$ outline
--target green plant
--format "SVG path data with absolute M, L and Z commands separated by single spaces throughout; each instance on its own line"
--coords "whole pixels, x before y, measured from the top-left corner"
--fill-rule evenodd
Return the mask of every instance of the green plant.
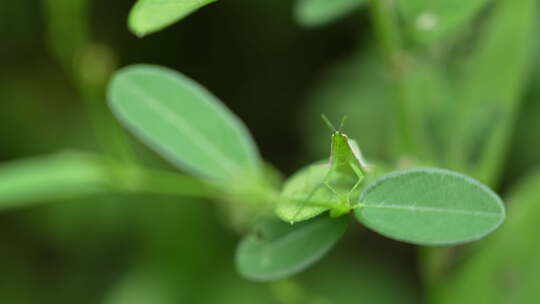
M 364 161 L 356 143 L 340 131 L 333 131 L 330 161 L 312 165 L 302 170 L 286 181 L 281 193 L 268 178 L 251 138 L 239 120 L 214 97 L 190 79 L 162 67 L 139 65 L 118 71 L 109 88 L 109 103 L 119 120 L 140 139 L 180 169 L 201 177 L 201 183 L 209 183 L 215 190 L 211 195 L 219 200 L 237 202 L 232 208 L 247 208 L 265 211 L 275 208 L 277 216 L 289 224 L 276 224 L 274 219 L 258 228 L 241 243 L 237 255 L 237 262 L 242 273 L 248 277 L 262 280 L 275 279 L 297 273 L 323 255 L 343 234 L 347 222 L 340 218 L 354 210 L 358 221 L 368 227 L 389 237 L 417 244 L 442 245 L 461 243 L 481 238 L 496 229 L 505 218 L 504 206 L 498 196 L 485 186 L 461 174 L 439 169 L 413 169 L 384 174 Z M 334 220 L 325 220 L 322 214 L 327 211 Z M 308 224 L 294 223 L 312 219 Z
M 311 28 L 323 26 L 360 13 L 370 15 L 373 35 L 380 52 L 370 45 L 327 76 L 312 98 L 318 101 L 305 114 L 310 144 L 330 156 L 309 164 L 287 178 L 263 159 L 248 129 L 240 119 L 202 85 L 180 73 L 161 66 L 145 64 L 132 65 L 116 71 L 107 85 L 108 107 L 123 127 L 182 173 L 142 165 L 106 108 L 92 102 L 103 88 L 114 66 L 110 50 L 89 42 L 87 35 L 53 36 L 52 50 L 71 75 L 87 103 L 103 153 L 71 151 L 14 162 L 0 166 L 0 211 L 53 201 L 102 197 L 111 194 L 157 194 L 215 201 L 231 227 L 246 234 L 237 246 L 235 260 L 238 273 L 251 281 L 273 281 L 297 275 L 323 257 L 344 235 L 353 219 L 363 227 L 394 240 L 418 245 L 420 269 L 428 300 L 435 303 L 472 303 L 488 294 L 484 303 L 533 303 L 538 265 L 527 253 L 539 251 L 529 231 L 535 227 L 538 175 L 527 178 L 504 201 L 521 203 L 509 205 L 509 221 L 492 237 L 466 247 L 454 247 L 487 237 L 505 221 L 506 205 L 491 188 L 500 190 L 508 169 L 505 164 L 531 63 L 538 4 L 532 0 L 477 0 L 457 5 L 455 1 L 297 0 L 293 12 L 299 25 Z M 204 0 L 139 0 L 133 7 L 127 24 L 138 37 L 157 32 L 214 1 Z M 297 300 L 282 300 L 285 304 L 317 301 L 290 280 L 272 284 L 277 297 L 295 295 Z M 333 118 L 349 115 L 346 134 L 323 117 L 333 131 L 327 133 L 318 117 L 322 111 Z M 136 285 L 156 270 L 146 264 L 135 271 L 128 281 Z M 503 273 L 517 284 L 504 291 L 491 281 L 494 273 Z M 168 293 L 169 285 L 151 282 L 151 289 L 159 295 Z M 59 16 L 61 4 L 48 0 L 51 15 Z M 72 8 L 83 15 L 84 1 L 74 3 Z M 513 248 L 520 252 L 518 261 L 503 265 L 514 256 Z M 71 66 L 74 55 L 83 58 L 81 66 Z M 51 28 L 62 28 L 62 23 L 52 23 Z M 494 74 L 493 66 L 504 72 Z M 463 264 L 456 261 L 463 255 Z

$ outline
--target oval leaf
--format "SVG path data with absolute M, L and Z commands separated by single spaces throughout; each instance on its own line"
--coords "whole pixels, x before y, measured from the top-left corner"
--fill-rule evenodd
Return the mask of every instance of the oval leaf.
M 324 182 L 328 175 L 330 168 L 328 163 L 311 165 L 299 171 L 286 181 L 281 194 L 281 200 L 276 208 L 276 215 L 283 220 L 290 223 L 294 223 L 312 218 L 326 211 L 330 208 L 319 204 L 319 203 L 332 204 L 339 204 L 339 198 L 325 186 L 324 188 Z
M 360 208 L 356 210 L 356 215 L 360 222 L 372 229 L 390 238 L 417 244 L 434 245 L 455 244 L 479 239 L 493 231 L 502 223 L 505 217 L 505 208 L 500 198 L 487 187 L 471 178 L 451 171 L 440 169 L 412 169 L 397 172 L 384 176 L 370 186 L 360 195 Z
M 129 16 L 129 27 L 133 33 L 139 36 L 143 36 L 160 30 L 182 19 L 202 7 L 208 4 L 217 1 L 215 0 L 139 0 L 133 7 Z
M 296 274 L 309 266 L 325 255 L 341 237 L 345 231 L 348 223 L 347 217 L 333 219 L 324 215 L 311 220 L 293 225 L 274 219 L 267 222 L 257 228 L 240 242 L 236 255 L 236 262 L 239 272 L 246 278 L 257 281 L 267 281 L 281 278 Z
M 0 210 L 3 210 L 32 205 L 57 200 L 79 198 L 111 190 L 111 175 L 104 162 L 99 161 L 97 157 L 82 153 L 66 152 L 54 155 L 36 157 L 29 159 L 15 161 L 0 166 Z
M 330 23 L 350 13 L 362 5 L 367 3 L 367 0 L 297 0 L 295 8 L 295 16 L 298 22 L 299 23 L 307 27 L 320 26 Z
M 239 176 L 250 176 L 258 173 L 260 160 L 253 141 L 241 121 L 216 98 L 198 84 L 177 72 L 162 67 L 147 65 L 136 65 L 124 69 L 116 73 L 109 87 L 109 104 L 119 120 L 140 139 L 176 166 L 198 176 L 220 181 L 226 181 Z

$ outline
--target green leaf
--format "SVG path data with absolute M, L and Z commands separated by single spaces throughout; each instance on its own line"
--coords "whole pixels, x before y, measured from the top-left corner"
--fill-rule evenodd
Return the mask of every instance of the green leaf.
M 466 1 L 444 0 L 433 1 L 431 0 L 397 0 L 398 7 L 406 23 L 415 37 L 420 41 L 429 42 L 442 38 L 447 35 L 455 33 L 465 24 L 475 17 L 489 2 L 489 0 L 472 0 Z
M 184 18 L 204 6 L 216 1 L 217 0 L 139 0 L 133 7 L 130 13 L 128 22 L 130 30 L 135 34 L 139 36 L 143 36 L 163 29 Z
M 321 164 L 314 164 L 300 170 L 287 180 L 281 194 L 281 199 L 276 208 L 276 215 L 283 220 L 287 222 L 294 223 L 312 218 L 328 210 L 332 204 L 339 205 L 339 198 L 327 188 L 322 185 L 327 177 L 330 167 L 328 163 Z
M 111 184 L 110 173 L 105 164 L 97 158 L 87 154 L 72 152 L 66 152 L 54 155 L 35 157 L 30 159 L 20 160 L 5 164 L 0 167 L 0 210 L 4 210 L 37 204 L 56 200 L 80 198 L 110 190 Z
M 312 220 L 293 225 L 275 219 L 265 222 L 242 240 L 237 248 L 236 261 L 239 272 L 246 278 L 257 281 L 269 281 L 293 275 L 303 270 L 318 260 L 329 251 L 345 232 L 348 222 L 347 217 L 333 219 L 323 215 Z
M 464 262 L 445 280 L 440 283 L 436 290 L 435 297 L 436 303 L 447 304 L 459 303 L 468 304 L 500 304 L 509 303 L 532 304 L 537 303 L 540 293 L 538 286 L 538 279 L 540 275 L 540 228 L 538 221 L 540 213 L 540 169 L 535 174 L 528 176 L 514 187 L 508 197 L 508 219 L 503 227 L 491 236 L 478 244 L 474 251 L 464 258 Z
M 432 245 L 441 245 L 461 243 L 479 239 L 494 231 L 503 221 L 505 217 L 505 208 L 499 197 L 487 187 L 468 177 L 451 171 L 440 169 L 410 169 L 389 174 L 382 177 L 367 188 L 360 196 L 360 207 L 356 211 L 356 215 L 359 221 L 368 227 L 390 238 L 417 244 Z
M 295 7 L 295 16 L 298 23 L 304 26 L 309 27 L 321 26 L 335 21 L 357 9 L 368 2 L 367 0 L 334 0 L 330 1 L 326 0 L 297 0 Z
M 114 113 L 125 127 L 159 154 L 178 167 L 198 176 L 224 182 L 240 177 L 253 176 L 259 173 L 260 160 L 254 143 L 242 122 L 215 97 L 195 82 L 179 73 L 159 66 L 143 65 L 136 65 L 120 70 L 114 77 L 109 88 L 109 103 Z

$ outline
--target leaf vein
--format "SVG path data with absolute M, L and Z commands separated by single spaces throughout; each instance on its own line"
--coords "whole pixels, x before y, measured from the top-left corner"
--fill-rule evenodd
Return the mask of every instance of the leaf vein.
M 217 149 L 214 149 L 207 139 L 202 134 L 192 127 L 180 116 L 176 114 L 158 101 L 155 97 L 139 88 L 132 80 L 129 80 L 125 83 L 132 88 L 134 93 L 142 97 L 143 102 L 150 110 L 159 114 L 177 130 L 191 140 L 194 145 L 199 147 L 203 151 L 212 158 L 219 159 L 216 163 L 222 167 L 226 171 L 233 175 L 233 173 L 239 169 L 238 165 L 233 163 Z M 153 102 L 149 102 L 150 99 Z
M 416 206 L 416 204 L 412 206 L 407 206 L 395 204 L 381 204 L 363 203 L 358 206 L 365 208 L 391 209 L 399 210 L 414 211 L 424 212 L 428 212 L 445 213 L 466 215 L 470 216 L 489 217 L 500 217 L 501 213 L 482 211 L 460 209 L 442 208 L 426 206 Z

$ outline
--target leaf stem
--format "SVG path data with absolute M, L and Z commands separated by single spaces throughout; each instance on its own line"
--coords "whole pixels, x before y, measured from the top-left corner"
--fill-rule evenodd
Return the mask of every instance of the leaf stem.
M 371 0 L 371 6 L 373 23 L 375 32 L 382 50 L 387 59 L 393 63 L 401 50 L 401 40 L 397 25 L 395 21 L 394 4 L 394 0 Z
M 390 73 L 391 78 L 391 82 L 394 88 L 395 98 L 396 128 L 398 130 L 396 141 L 398 152 L 406 156 L 419 155 L 419 149 L 415 139 L 415 134 L 410 117 L 407 104 L 406 87 L 403 81 L 406 65 L 406 57 L 402 45 L 403 44 L 395 10 L 395 0 L 371 0 L 371 13 L 375 33 Z
M 76 85 L 78 89 L 87 114 L 91 122 L 97 143 L 104 152 L 120 161 L 134 163 L 137 161 L 128 143 L 127 137 L 114 118 L 105 101 L 106 99 L 105 93 L 107 82 L 116 66 L 114 62 L 114 55 L 107 47 L 88 43 L 82 47 L 82 52 L 74 63 L 73 76 Z
M 84 108 L 92 126 L 92 130 L 97 144 L 104 152 L 125 162 L 134 162 L 134 156 L 127 142 L 127 138 L 114 120 L 105 103 L 105 89 L 109 78 L 116 65 L 115 57 L 111 49 L 93 42 L 88 12 L 91 8 L 92 2 L 87 0 L 67 1 L 45 0 L 45 13 L 49 46 L 51 52 L 69 75 L 78 92 Z
M 151 169 L 138 167 L 131 164 L 123 165 L 113 164 L 114 178 L 114 185 L 118 187 L 117 189 L 121 191 L 146 193 L 198 198 L 208 198 L 212 199 L 219 198 L 223 192 L 218 186 L 200 179 L 179 173 L 162 170 Z

